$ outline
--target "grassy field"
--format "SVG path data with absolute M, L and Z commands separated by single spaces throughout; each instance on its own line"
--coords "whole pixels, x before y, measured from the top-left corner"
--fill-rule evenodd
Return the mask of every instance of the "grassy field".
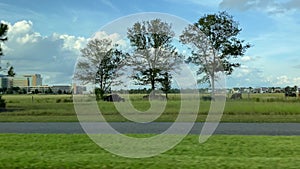
M 242 100 L 227 100 L 222 120 L 224 122 L 300 122 L 300 98 L 286 98 L 281 94 L 251 94 L 248 99 L 248 95 L 244 95 Z M 7 106 L 7 110 L 0 113 L 0 121 L 77 121 L 76 115 L 72 101 L 71 95 L 5 95 L 2 97 L 6 100 Z M 156 121 L 173 121 L 176 119 L 180 105 L 180 96 L 171 94 L 164 112 Z M 129 121 L 121 116 L 115 108 L 113 103 L 100 101 L 98 104 L 101 111 L 104 115 L 107 121 Z M 148 109 L 150 105 L 147 100 L 142 100 L 142 95 L 131 95 L 130 97 L 135 108 L 142 111 Z M 197 121 L 204 121 L 209 110 L 210 101 L 200 101 L 200 109 L 199 109 Z
M 132 159 L 120 157 L 109 153 L 100 148 L 85 135 L 41 134 L 0 134 L 0 168 L 123 168 L 204 168 L 245 168 L 249 169 L 260 168 L 299 168 L 300 164 L 300 137 L 294 136 L 226 136 L 219 135 L 211 137 L 205 144 L 198 144 L 198 135 L 189 135 L 179 144 L 175 148 L 160 155 L 154 157 L 142 159 Z M 151 135 L 144 135 L 145 137 Z
M 300 136 L 238 136 L 218 135 L 212 136 L 205 144 L 198 144 L 198 135 L 188 135 L 181 143 L 171 150 L 158 156 L 144 159 L 132 159 L 120 157 L 112 154 L 100 148 L 87 137 L 89 136 L 82 134 L 0 134 L 0 168 L 123 168 L 216 168 L 299 168 L 300 164 Z M 277 94 L 255 94 L 249 98 L 245 95 L 243 100 L 227 100 L 222 122 L 300 122 L 300 100 L 297 98 L 285 98 L 281 95 Z M 70 95 L 33 95 L 33 100 L 31 95 L 6 95 L 2 97 L 7 101 L 7 110 L 0 113 L 0 121 L 77 121 L 73 103 Z M 180 100 L 178 95 L 170 95 L 170 99 L 167 104 L 165 111 L 156 121 L 173 121 L 177 116 L 178 110 L 180 107 Z M 105 117 L 109 121 L 128 121 L 117 112 L 113 103 L 105 102 L 100 101 L 98 104 Z M 132 103 L 138 110 L 146 110 L 150 106 L 149 102 L 141 99 L 142 95 L 131 95 Z M 206 118 L 210 103 L 209 101 L 201 101 L 197 121 L 202 121 Z M 130 135 L 134 137 L 149 137 L 153 135 Z

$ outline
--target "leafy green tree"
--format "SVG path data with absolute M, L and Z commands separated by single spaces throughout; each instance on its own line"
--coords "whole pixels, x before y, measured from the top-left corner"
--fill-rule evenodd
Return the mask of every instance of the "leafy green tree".
M 0 42 L 3 42 L 7 40 L 8 38 L 6 36 L 8 29 L 8 25 L 7 25 L 3 23 L 1 23 L 0 26 Z M 0 44 L 0 56 L 4 55 L 3 54 L 2 49 Z
M 3 54 L 3 52 L 1 46 L 1 42 L 3 42 L 7 40 L 8 39 L 6 35 L 8 30 L 8 25 L 7 25 L 3 23 L 1 23 L 0 26 L 0 58 Z M 3 69 L 1 67 L 0 65 L 0 69 Z
M 34 90 L 35 94 L 36 94 L 40 93 L 38 89 L 36 89 Z
M 2 95 L 0 95 L 0 112 L 4 110 L 5 110 L 6 106 L 5 98 L 4 100 L 2 97 Z
M 14 67 L 12 66 L 11 66 L 8 71 L 7 73 L 9 77 L 13 77 L 17 74 L 14 72 Z
M 104 94 L 110 91 L 111 86 L 120 84 L 122 82 L 118 79 L 122 74 L 121 70 L 124 66 L 124 62 L 127 54 L 123 54 L 120 50 L 117 49 L 117 45 L 112 44 L 112 41 L 108 39 L 94 39 L 89 41 L 86 47 L 81 50 L 82 55 L 80 59 L 77 64 L 77 72 L 75 72 L 75 78 L 84 84 L 95 83 L 99 85 L 99 89 L 97 89 L 97 98 L 102 99 Z
M 57 92 L 57 94 L 62 94 L 63 92 L 60 88 Z
M 53 94 L 53 91 L 50 86 L 45 92 L 48 94 Z
M 150 85 L 154 95 L 157 85 L 161 80 L 160 74 L 163 72 L 170 72 L 179 68 L 178 64 L 179 65 L 182 61 L 182 57 L 176 50 L 176 49 L 172 43 L 175 34 L 172 30 L 171 24 L 164 22 L 159 19 L 156 19 L 147 21 L 136 22 L 132 27 L 128 28 L 127 36 L 130 41 L 131 46 L 133 47 L 133 51 L 128 59 L 129 65 L 133 68 L 134 74 L 132 77 L 136 80 L 138 85 Z
M 210 82 L 214 94 L 215 90 L 215 80 L 218 78 L 217 73 L 223 71 L 226 75 L 230 75 L 234 69 L 240 66 L 240 63 L 232 63 L 232 58 L 236 58 L 244 55 L 247 49 L 252 46 L 243 40 L 241 40 L 237 37 L 241 30 L 238 23 L 228 13 L 224 11 L 217 14 L 212 14 L 206 15 L 200 18 L 198 22 L 185 28 L 185 29 L 180 37 L 180 41 L 185 44 L 189 44 L 191 46 L 192 52 L 191 56 L 187 58 L 187 62 L 192 63 L 199 66 L 197 73 L 199 75 L 203 75 L 199 82 Z
M 7 25 L 3 23 L 1 23 L 0 26 L 0 58 L 3 54 L 1 46 L 1 42 L 3 42 L 7 40 L 8 39 L 6 35 L 8 30 L 8 25 Z M 0 95 L 0 109 L 5 109 L 6 105 L 6 102 L 5 101 L 2 97 L 2 95 Z M 2 69 L 1 67 L 0 65 L 0 69 Z

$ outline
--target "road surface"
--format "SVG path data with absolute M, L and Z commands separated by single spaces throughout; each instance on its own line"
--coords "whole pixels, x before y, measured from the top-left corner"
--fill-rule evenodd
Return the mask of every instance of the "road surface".
M 236 135 L 300 135 L 300 123 L 220 123 L 216 130 L 213 134 Z M 81 126 L 79 122 L 2 122 L 0 125 L 0 133 L 43 133 L 48 134 L 53 133 L 76 134 L 85 133 Z M 156 122 L 145 124 L 141 124 L 129 122 L 111 122 L 109 125 L 119 132 L 129 134 L 129 133 L 144 134 L 158 134 L 163 132 L 169 128 L 173 123 L 169 122 Z M 110 131 L 106 130 L 101 127 L 104 123 L 99 122 L 97 123 L 82 123 L 92 129 L 92 133 L 111 133 Z M 190 130 L 189 134 L 200 134 L 200 132 L 204 123 L 195 123 L 191 130 Z M 180 131 L 177 133 L 180 134 Z

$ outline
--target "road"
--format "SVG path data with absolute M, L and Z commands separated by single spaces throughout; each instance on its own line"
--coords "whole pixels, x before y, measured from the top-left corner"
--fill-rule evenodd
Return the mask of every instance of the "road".
M 300 123 L 220 123 L 216 130 L 214 134 L 233 135 L 300 135 Z M 48 134 L 53 133 L 76 134 L 85 133 L 81 126 L 78 122 L 2 122 L 0 125 L 0 133 L 43 133 Z M 155 122 L 146 124 L 142 124 L 127 122 L 111 122 L 109 125 L 121 133 L 151 134 L 157 134 L 161 133 L 169 128 L 173 124 L 169 122 Z M 101 127 L 105 124 L 100 122 L 101 123 L 82 123 L 92 129 L 91 133 L 113 133 Z M 200 134 L 201 129 L 204 123 L 195 123 L 191 130 L 189 134 Z

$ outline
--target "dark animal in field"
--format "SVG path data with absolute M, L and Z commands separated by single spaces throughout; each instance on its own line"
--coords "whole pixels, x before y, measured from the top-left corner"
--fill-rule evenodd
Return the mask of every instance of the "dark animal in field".
M 117 94 L 110 94 L 112 95 L 104 96 L 103 99 L 104 101 L 113 102 L 122 102 L 120 101 L 124 102 L 125 100 L 125 99 L 121 97 Z
M 298 88 L 297 86 L 293 87 L 291 87 L 287 86 L 284 91 L 285 91 L 285 97 L 297 97 L 297 93 L 299 89 Z
M 210 96 L 202 96 L 202 98 L 201 96 L 202 100 L 207 101 L 215 100 Z
M 240 93 L 234 93 L 231 97 L 231 99 L 235 99 L 234 100 L 238 99 L 242 99 L 242 94 Z
M 143 96 L 143 99 L 157 100 L 164 100 L 167 98 L 165 96 L 161 95 L 147 95 Z
M 296 92 L 286 92 L 285 95 L 287 97 L 297 97 L 297 96 Z

